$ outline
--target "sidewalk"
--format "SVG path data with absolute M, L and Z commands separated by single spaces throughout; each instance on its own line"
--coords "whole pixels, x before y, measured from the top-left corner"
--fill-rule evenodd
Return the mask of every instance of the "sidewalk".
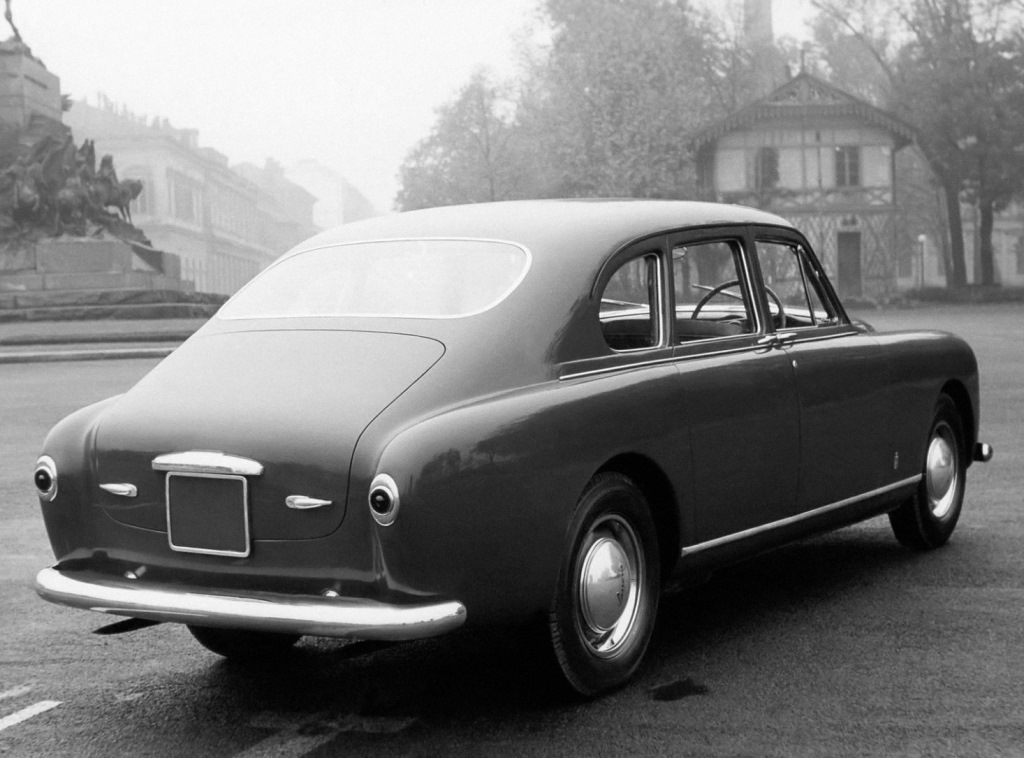
M 99 321 L 38 321 L 0 323 L 0 364 L 34 362 L 93 360 L 125 358 L 162 358 L 169 354 L 203 324 L 207 319 L 177 319 L 123 320 L 111 319 Z

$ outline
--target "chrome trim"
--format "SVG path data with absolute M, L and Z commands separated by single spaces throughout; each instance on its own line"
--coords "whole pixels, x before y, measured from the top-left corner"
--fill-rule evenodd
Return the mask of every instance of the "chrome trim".
M 382 526 L 390 526 L 396 519 L 400 504 L 400 494 L 397 484 L 393 478 L 387 474 L 377 474 L 371 483 L 367 502 L 372 516 L 376 522 Z M 373 494 L 380 489 L 391 499 L 391 507 L 387 512 L 382 513 L 374 509 L 372 502 Z
M 243 476 L 259 476 L 265 471 L 263 465 L 254 460 L 217 451 L 193 450 L 160 455 L 153 459 L 152 468 L 159 471 L 193 473 L 198 474 L 227 474 Z
M 286 507 L 293 509 L 302 510 L 313 509 L 325 506 L 331 505 L 333 501 L 308 497 L 301 495 L 291 495 L 285 498 Z
M 561 381 L 621 371 L 630 370 L 709 357 L 759 351 L 764 349 L 765 345 L 756 343 L 742 347 L 683 355 L 679 355 L 639 362 L 605 367 L 561 375 L 557 380 Z M 738 336 L 732 336 L 721 339 L 735 340 Z M 749 337 L 752 335 L 738 335 L 742 337 Z
M 994 449 L 990 444 L 980 442 L 975 445 L 973 453 L 973 460 L 979 462 L 987 462 L 991 460 L 994 454 Z
M 36 576 L 35 590 L 43 599 L 61 605 L 118 615 L 152 620 L 261 631 L 389 641 L 412 640 L 438 635 L 461 626 L 467 617 L 464 605 L 456 601 L 440 601 L 410 605 L 397 605 L 362 599 L 261 592 L 225 593 L 177 585 L 156 585 L 93 572 L 69 572 L 47 567 Z
M 400 242 L 483 242 L 509 245 L 522 251 L 526 257 L 526 262 L 520 274 L 513 284 L 498 298 L 486 306 L 473 312 L 454 315 L 438 315 L 352 313 L 323 315 L 311 314 L 297 315 L 223 316 L 218 312 L 215 317 L 225 321 L 238 321 L 268 319 L 307 318 L 317 319 L 324 318 L 357 318 L 445 320 L 452 320 L 466 318 L 480 314 L 492 309 L 508 298 L 520 285 L 532 268 L 533 256 L 529 248 L 521 243 L 504 239 L 481 237 L 402 237 L 340 241 L 297 250 L 274 261 L 265 271 L 295 257 L 308 253 L 333 248 L 369 244 Z M 241 293 L 250 284 L 246 283 L 235 295 Z
M 133 498 L 137 496 L 137 487 L 130 483 L 104 483 L 99 485 L 99 488 L 114 495 L 125 497 Z
M 876 496 L 918 483 L 922 478 L 922 473 L 873 490 L 824 506 L 799 514 L 718 538 L 682 548 L 680 555 L 684 557 L 708 549 L 796 523 Z
M 44 471 L 49 475 L 51 484 L 47 489 L 43 490 L 36 485 L 37 493 L 41 500 L 47 502 L 51 502 L 55 499 L 58 492 L 58 483 L 57 470 L 55 462 L 49 455 L 43 455 L 38 458 L 33 474 L 33 480 L 40 470 Z
M 186 553 L 231 557 L 248 557 L 251 552 L 251 543 L 248 480 L 242 475 L 228 475 L 171 471 L 166 474 L 165 481 L 165 505 L 167 520 L 167 535 L 169 547 L 174 551 Z M 176 476 L 190 478 L 224 479 L 241 481 L 243 490 L 243 510 L 245 541 L 245 551 L 219 550 L 174 545 L 171 530 L 171 521 L 170 484 L 171 478 Z

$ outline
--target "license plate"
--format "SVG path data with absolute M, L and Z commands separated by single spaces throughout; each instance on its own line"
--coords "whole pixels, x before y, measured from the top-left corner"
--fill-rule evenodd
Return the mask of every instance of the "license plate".
M 192 474 L 169 472 L 166 477 L 166 491 L 168 538 L 171 549 L 182 552 L 227 556 L 246 557 L 250 552 L 250 543 L 247 481 L 244 476 L 209 474 Z

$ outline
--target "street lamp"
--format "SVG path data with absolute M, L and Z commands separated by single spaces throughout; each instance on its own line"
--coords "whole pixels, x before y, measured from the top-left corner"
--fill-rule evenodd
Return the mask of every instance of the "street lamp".
M 922 233 L 917 236 L 919 260 L 919 265 L 920 291 L 923 291 L 925 286 L 925 272 L 924 265 L 925 263 L 926 235 Z

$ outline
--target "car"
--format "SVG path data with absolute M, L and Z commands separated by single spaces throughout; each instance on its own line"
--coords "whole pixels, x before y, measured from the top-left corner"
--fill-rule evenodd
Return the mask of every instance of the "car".
M 37 574 L 37 593 L 51 602 L 145 621 L 185 623 L 201 644 L 223 656 L 256 662 L 286 653 L 302 635 L 389 641 L 428 638 L 468 624 L 539 630 L 555 677 L 586 698 L 622 686 L 634 676 L 649 644 L 662 590 L 787 542 L 887 514 L 899 542 L 921 551 L 947 542 L 961 513 L 968 466 L 993 454 L 979 439 L 979 379 L 973 350 L 957 336 L 933 331 L 880 333 L 848 315 L 806 238 L 784 219 L 756 209 L 688 201 L 537 200 L 436 208 L 369 219 L 318 234 L 279 258 L 224 304 L 219 313 L 126 393 L 79 410 L 57 424 L 45 440 L 34 478 L 56 564 Z

